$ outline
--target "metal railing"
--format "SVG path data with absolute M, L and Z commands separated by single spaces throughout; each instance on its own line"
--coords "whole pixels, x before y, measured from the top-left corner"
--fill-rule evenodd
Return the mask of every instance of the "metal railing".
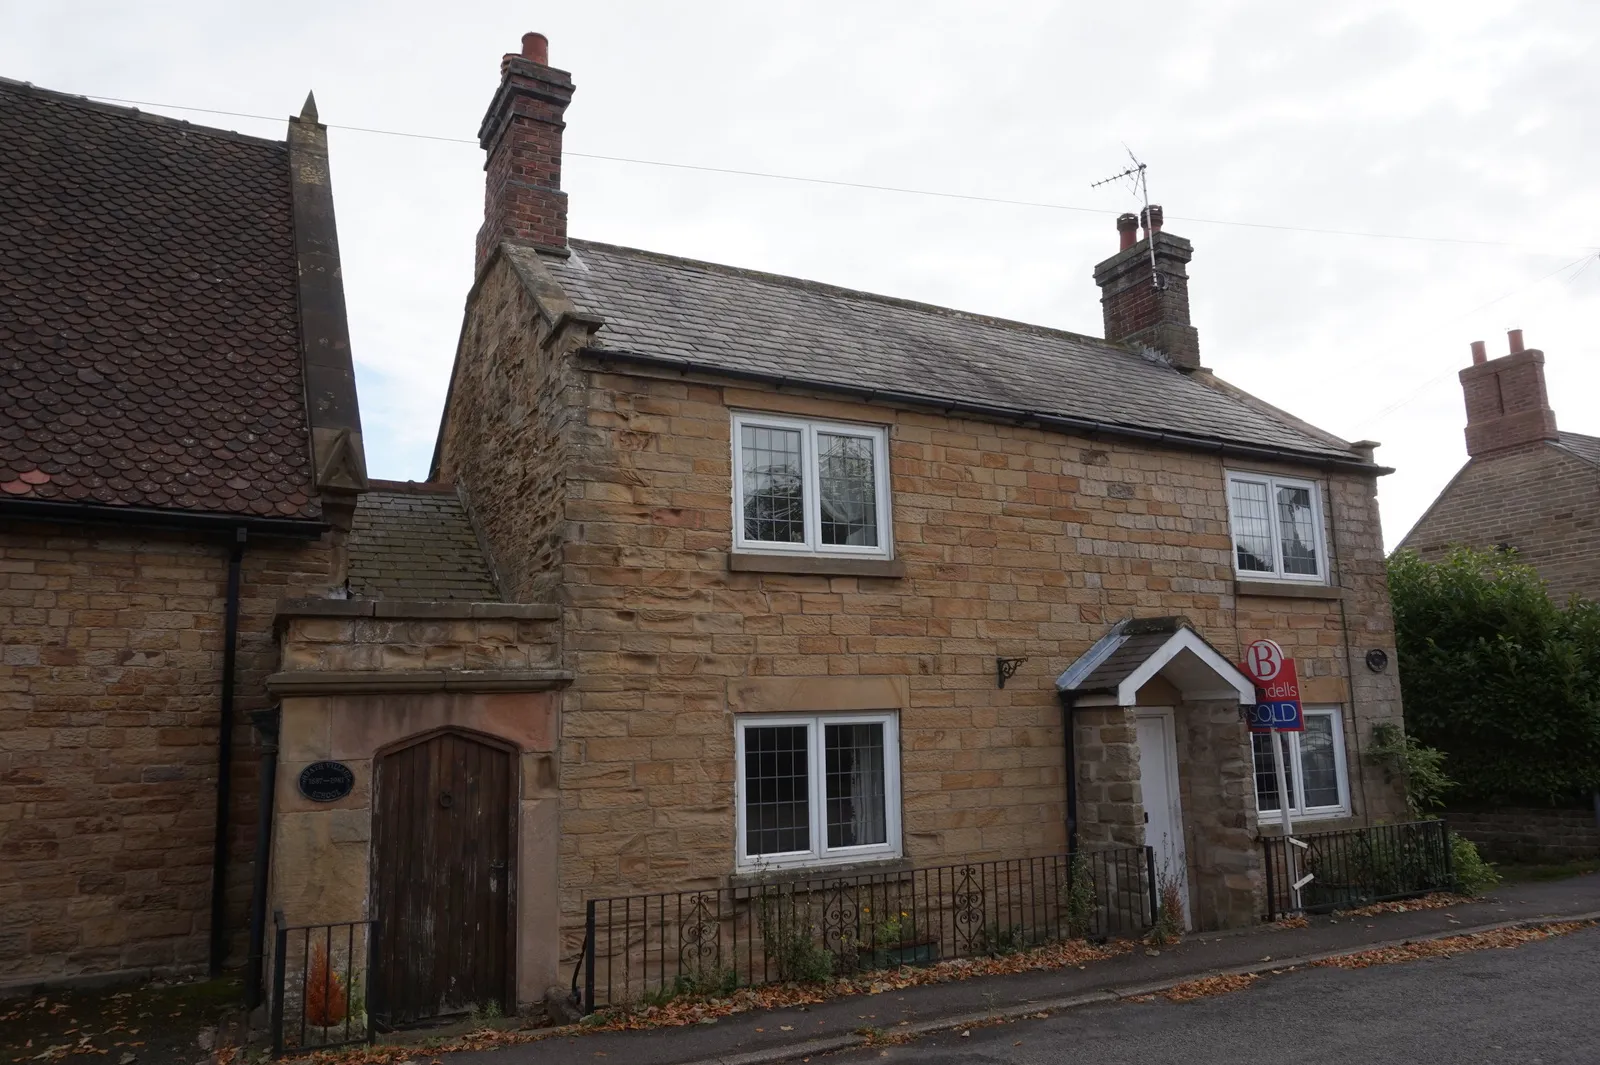
M 572 979 L 574 997 L 584 1012 L 696 993 L 725 993 L 741 986 L 822 979 L 877 969 L 963 957 L 1008 953 L 1062 940 L 1140 934 L 1153 924 L 1158 902 L 1153 852 L 1145 846 L 1046 856 L 833 876 L 825 872 L 781 873 L 742 886 L 586 900 L 584 946 Z
M 372 1042 L 373 1029 L 367 995 L 376 962 L 378 921 L 367 920 L 318 925 L 287 926 L 280 910 L 274 914 L 275 942 L 270 1023 L 273 1055 L 280 1058 L 287 1050 L 304 1051 Z
M 1295 833 L 1293 837 L 1306 845 L 1302 848 L 1289 844 L 1281 837 L 1264 837 L 1268 922 L 1297 911 L 1293 903 L 1292 881 L 1309 873 L 1314 877 L 1301 889 L 1299 912 L 1320 913 L 1377 902 L 1420 896 L 1435 891 L 1453 889 L 1454 881 L 1447 826 L 1441 819 L 1314 833 Z M 1295 878 L 1290 876 L 1289 850 L 1293 846 Z

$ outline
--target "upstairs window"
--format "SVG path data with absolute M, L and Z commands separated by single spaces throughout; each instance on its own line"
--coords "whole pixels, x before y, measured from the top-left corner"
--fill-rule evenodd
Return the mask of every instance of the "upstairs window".
M 1252 473 L 1230 472 L 1227 476 L 1230 522 L 1237 574 L 1240 578 L 1273 579 L 1326 583 L 1327 569 L 1319 486 L 1313 482 Z
M 887 434 L 883 428 L 764 416 L 740 414 L 733 418 L 735 546 L 737 550 L 886 558 L 890 556 Z

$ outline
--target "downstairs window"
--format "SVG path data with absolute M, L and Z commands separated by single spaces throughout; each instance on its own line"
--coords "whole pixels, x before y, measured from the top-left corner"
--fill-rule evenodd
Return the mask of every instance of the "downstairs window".
M 1337 708 L 1307 708 L 1303 709 L 1305 732 L 1277 734 L 1284 749 L 1285 767 L 1292 819 L 1312 819 L 1348 816 L 1350 812 L 1348 783 L 1341 713 Z M 1254 776 L 1258 810 L 1264 821 L 1278 814 L 1280 808 L 1278 786 L 1272 750 L 1272 735 L 1258 733 L 1251 736 L 1254 753 Z
M 894 714 L 851 714 L 839 715 L 746 717 L 736 722 L 738 867 L 755 868 L 837 863 L 897 856 L 900 852 L 900 793 L 897 724 Z

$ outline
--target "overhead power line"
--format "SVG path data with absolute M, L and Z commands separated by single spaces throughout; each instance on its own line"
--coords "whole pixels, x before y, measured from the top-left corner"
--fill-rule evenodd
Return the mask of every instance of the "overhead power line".
M 1103 208 L 853 181 L 586 152 L 566 151 L 565 156 L 608 162 L 897 194 L 1029 208 L 1103 215 L 1117 213 Z M 1300 226 L 1194 216 L 1168 215 L 1170 221 L 1319 235 L 1461 245 L 1532 249 L 1547 249 L 1551 246 L 1512 241 Z M 283 117 L 102 96 L 86 96 L 96 101 L 275 122 L 285 121 Z M 478 140 L 403 131 L 327 123 L 328 128 L 352 132 L 477 146 Z M 1600 252 L 1600 245 L 1588 250 Z

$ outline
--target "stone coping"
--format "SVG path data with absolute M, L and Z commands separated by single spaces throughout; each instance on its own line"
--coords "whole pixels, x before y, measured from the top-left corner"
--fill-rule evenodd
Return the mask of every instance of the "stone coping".
M 905 563 L 894 559 L 844 558 L 826 556 L 802 555 L 792 556 L 737 552 L 728 552 L 727 567 L 730 572 L 744 572 L 809 575 L 899 578 L 905 575 Z
M 444 601 L 298 598 L 280 601 L 276 615 L 280 620 L 293 617 L 367 617 L 401 619 L 515 619 L 558 620 L 561 615 L 561 607 L 548 603 L 511 603 Z
M 1249 580 L 1235 580 L 1234 585 L 1235 595 L 1247 597 L 1268 597 L 1331 600 L 1341 600 L 1347 597 L 1344 588 L 1326 585 L 1292 582 Z
M 265 681 L 269 694 L 279 697 L 437 692 L 523 692 L 552 690 L 567 687 L 575 677 L 571 671 L 559 669 L 525 670 L 433 670 L 290 671 L 270 674 Z

